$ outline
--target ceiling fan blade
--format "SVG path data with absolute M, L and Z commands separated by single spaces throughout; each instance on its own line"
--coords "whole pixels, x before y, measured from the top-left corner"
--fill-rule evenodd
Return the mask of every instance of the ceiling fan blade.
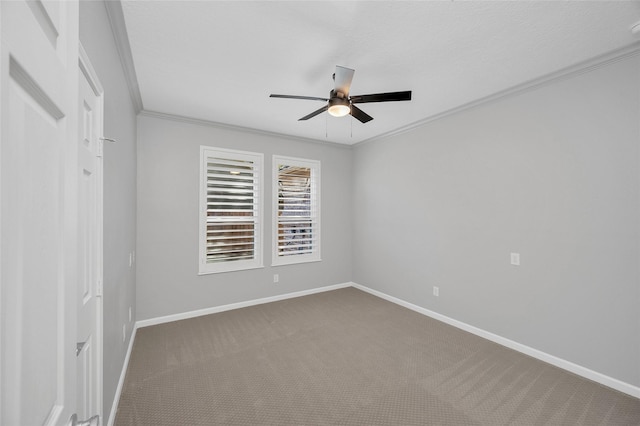
M 411 91 L 403 91 L 401 92 L 394 92 L 374 94 L 362 95 L 358 95 L 350 97 L 352 103 L 365 103 L 378 102 L 401 101 L 406 101 L 411 100 Z
M 354 105 L 351 105 L 351 110 L 350 114 L 361 122 L 366 123 L 374 119 L 370 116 L 360 109 Z
M 270 97 L 275 98 L 299 99 L 308 100 L 328 101 L 330 99 L 326 98 L 314 97 L 305 96 L 289 95 L 275 94 L 271 94 Z
M 326 105 L 321 108 L 299 119 L 298 121 L 302 121 L 307 120 L 316 116 L 324 112 L 328 109 L 328 105 Z
M 353 77 L 355 70 L 348 68 L 336 65 L 336 68 L 334 76 L 335 84 L 335 91 L 348 95 Z

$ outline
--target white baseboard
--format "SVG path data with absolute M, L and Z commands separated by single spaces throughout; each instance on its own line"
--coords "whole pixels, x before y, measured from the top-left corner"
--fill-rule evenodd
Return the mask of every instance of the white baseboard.
M 124 383 L 129 362 L 137 330 L 137 326 L 134 324 L 128 347 L 123 364 L 122 370 L 120 376 L 117 386 L 108 421 L 106 426 L 113 426 L 115 419 L 119 401 Z
M 349 287 L 354 284 L 350 282 L 338 284 L 290 293 L 257 299 L 241 302 L 224 305 L 187 312 L 137 321 L 136 326 L 140 328 L 190 318 L 217 313 L 256 305 L 278 301 L 298 297 Z
M 635 386 L 533 348 L 451 318 L 359 284 L 351 282 L 344 283 L 247 301 L 166 316 L 149 319 L 136 322 L 133 330 L 112 406 L 107 426 L 113 426 L 118 404 L 121 394 L 137 330 L 139 328 L 220 312 L 319 293 L 349 287 L 353 287 L 368 293 L 473 334 L 540 360 L 583 377 L 634 397 L 640 398 L 640 387 Z
M 353 282 L 354 287 L 366 292 L 414 311 L 468 332 L 493 342 L 535 358 L 588 379 L 640 399 L 640 387 L 635 386 L 560 358 L 511 340 L 432 311 L 359 284 Z

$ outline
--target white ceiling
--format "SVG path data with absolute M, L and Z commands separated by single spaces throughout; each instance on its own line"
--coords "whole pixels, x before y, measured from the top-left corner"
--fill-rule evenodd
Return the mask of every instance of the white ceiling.
M 466 2 L 404 1 L 160 1 L 122 0 L 122 7 L 144 110 L 165 113 L 310 139 L 352 144 L 401 129 L 446 111 L 637 42 L 630 29 L 640 18 L 640 1 L 571 2 L 557 1 Z M 332 75 L 337 64 L 356 70 L 351 89 L 351 95 L 408 90 L 413 90 L 413 101 L 361 104 L 361 108 L 375 119 L 364 125 L 351 117 L 336 118 L 324 113 L 306 121 L 297 120 L 324 105 L 317 101 L 268 98 L 271 93 L 326 97 L 333 86 Z

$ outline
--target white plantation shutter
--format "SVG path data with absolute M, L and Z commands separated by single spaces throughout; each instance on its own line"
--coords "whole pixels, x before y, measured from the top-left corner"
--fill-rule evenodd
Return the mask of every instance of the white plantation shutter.
M 274 238 L 273 259 L 274 265 L 316 261 L 320 260 L 320 198 L 320 163 L 316 161 L 274 156 L 273 161 L 274 222 L 273 231 Z
M 262 154 L 250 153 L 238 151 L 201 147 L 200 234 L 200 273 L 222 272 L 259 267 L 262 265 L 261 230 L 262 192 Z

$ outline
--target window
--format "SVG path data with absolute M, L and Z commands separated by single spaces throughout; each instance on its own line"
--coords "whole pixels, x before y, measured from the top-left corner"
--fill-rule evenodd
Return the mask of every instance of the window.
M 262 200 L 263 194 L 262 173 L 263 155 L 261 154 L 201 146 L 200 193 L 200 213 L 199 274 L 223 272 L 262 267 Z
M 315 261 L 320 261 L 320 162 L 316 161 L 277 156 L 273 156 L 273 192 L 274 196 L 273 247 L 273 265 L 279 265 Z

